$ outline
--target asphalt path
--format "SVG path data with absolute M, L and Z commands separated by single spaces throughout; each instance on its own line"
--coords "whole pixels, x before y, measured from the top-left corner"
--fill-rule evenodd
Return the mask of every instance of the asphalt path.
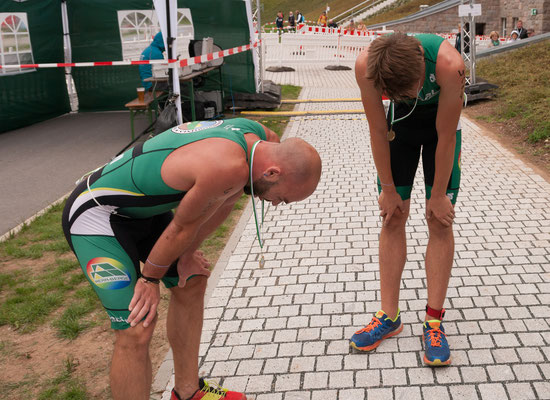
M 87 172 L 107 162 L 131 140 L 129 112 L 103 112 L 94 113 L 69 114 L 23 128 L 0 134 L 0 236 L 12 229 L 72 190 L 77 179 Z M 147 119 L 136 119 L 136 134 L 147 127 Z

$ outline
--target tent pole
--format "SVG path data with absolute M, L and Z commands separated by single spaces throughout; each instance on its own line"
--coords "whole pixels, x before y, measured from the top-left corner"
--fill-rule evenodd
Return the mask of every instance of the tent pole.
M 176 16 L 174 19 L 177 23 L 177 1 L 170 0 L 166 0 L 166 8 L 167 36 L 167 47 L 168 45 L 167 53 L 168 59 L 174 59 L 174 46 L 178 36 L 173 34 L 173 29 L 177 30 L 177 26 L 172 26 L 172 16 L 174 12 Z M 178 63 L 174 63 L 169 69 L 169 93 L 176 95 L 176 99 L 175 103 L 176 107 L 176 112 L 178 124 L 183 124 L 181 103 L 179 75 L 179 68 Z M 176 7 L 170 7 L 170 2 Z
M 66 63 L 72 63 L 72 56 L 68 17 L 66 0 L 61 0 L 62 25 L 63 25 L 64 57 Z M 69 97 L 71 109 L 72 113 L 78 111 L 78 107 L 76 103 L 76 94 L 73 88 L 73 80 L 71 72 L 71 67 L 65 67 L 65 73 L 67 88 L 69 93 Z
M 261 9 L 260 0 L 257 0 L 257 21 L 258 39 L 260 42 L 258 49 L 259 59 L 259 66 L 260 88 L 260 92 L 264 94 L 264 78 L 263 80 L 264 70 L 263 66 L 264 58 L 263 47 L 264 45 L 262 41 L 262 37 L 261 14 Z

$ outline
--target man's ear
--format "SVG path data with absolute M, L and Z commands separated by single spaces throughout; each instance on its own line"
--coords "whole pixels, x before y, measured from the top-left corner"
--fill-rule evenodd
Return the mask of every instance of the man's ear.
M 272 166 L 265 170 L 263 174 L 265 180 L 271 182 L 277 182 L 280 178 L 281 173 L 281 169 L 280 168 L 276 166 Z

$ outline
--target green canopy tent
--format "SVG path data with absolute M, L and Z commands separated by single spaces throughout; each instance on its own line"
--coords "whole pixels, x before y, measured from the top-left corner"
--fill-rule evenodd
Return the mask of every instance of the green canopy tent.
M 141 52 L 151 41 L 152 36 L 161 29 L 151 0 L 65 0 L 70 40 L 71 62 L 137 60 Z M 0 65 L 32 63 L 52 63 L 64 61 L 62 7 L 62 0 L 28 0 L 24 2 L 10 0 L 0 3 Z M 70 111 L 68 92 L 64 68 L 8 69 L 0 68 L 0 132 L 11 130 L 57 116 Z M 215 44 L 224 49 L 251 43 L 252 21 L 249 0 L 177 0 L 178 24 L 178 53 L 182 59 L 187 56 L 186 40 L 212 37 Z M 123 110 L 125 103 L 136 97 L 136 87 L 141 85 L 137 66 L 74 67 L 71 72 L 75 87 L 80 111 Z M 255 58 L 250 50 L 227 58 L 222 69 L 225 94 L 233 92 L 256 93 Z M 25 22 L 11 29 L 18 29 L 16 34 L 9 33 L 3 24 L 10 25 L 10 14 Z

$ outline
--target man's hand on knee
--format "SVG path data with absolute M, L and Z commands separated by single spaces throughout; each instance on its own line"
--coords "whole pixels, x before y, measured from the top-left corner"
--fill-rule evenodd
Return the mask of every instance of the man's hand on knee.
M 445 195 L 443 196 L 433 196 L 427 201 L 426 218 L 429 220 L 435 217 L 443 226 L 448 227 L 452 225 L 455 215 L 454 207 L 452 204 L 450 199 Z
M 144 317 L 145 319 L 143 325 L 145 327 L 149 326 L 153 321 L 156 315 L 157 308 L 160 301 L 160 291 L 158 283 L 149 282 L 141 278 L 139 278 L 134 289 L 134 295 L 130 303 L 129 308 L 131 312 L 128 318 L 128 321 L 132 327 L 136 326 Z
M 190 256 L 182 257 L 178 260 L 177 268 L 179 277 L 179 287 L 184 287 L 188 278 L 194 275 L 201 275 L 209 277 L 211 273 L 210 269 L 211 265 L 203 255 L 202 251 L 194 251 Z

